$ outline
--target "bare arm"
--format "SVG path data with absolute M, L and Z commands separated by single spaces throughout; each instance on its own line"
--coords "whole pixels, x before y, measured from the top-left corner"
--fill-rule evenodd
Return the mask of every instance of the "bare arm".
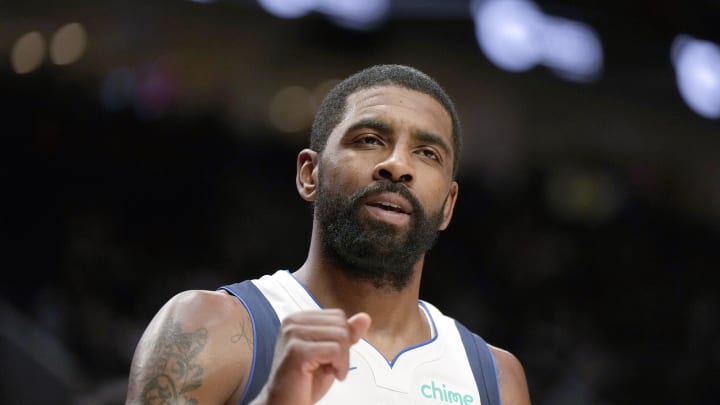
M 526 377 L 522 366 L 519 360 L 510 352 L 491 346 L 497 368 L 501 399 L 503 405 L 530 405 L 530 397 Z
M 131 367 L 126 404 L 166 403 L 171 404 L 220 404 L 238 402 L 246 381 L 252 358 L 252 328 L 247 311 L 238 300 L 222 292 L 198 291 L 186 291 L 174 297 L 165 304 L 149 324 L 137 346 Z

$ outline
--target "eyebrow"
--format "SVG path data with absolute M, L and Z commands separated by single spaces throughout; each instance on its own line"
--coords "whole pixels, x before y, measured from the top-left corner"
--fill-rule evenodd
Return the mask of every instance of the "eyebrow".
M 363 128 L 372 129 L 381 132 L 385 133 L 389 133 L 393 132 L 391 125 L 383 121 L 375 119 L 366 118 L 358 121 L 349 127 L 346 131 L 346 133 L 350 133 Z

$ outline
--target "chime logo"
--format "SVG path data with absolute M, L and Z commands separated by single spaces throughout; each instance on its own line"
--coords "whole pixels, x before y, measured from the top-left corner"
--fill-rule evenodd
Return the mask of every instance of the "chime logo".
M 425 384 L 420 387 L 421 395 L 426 398 L 451 404 L 467 405 L 472 404 L 476 401 L 471 395 L 458 392 L 446 387 L 446 384 L 437 383 L 432 380 L 430 384 Z

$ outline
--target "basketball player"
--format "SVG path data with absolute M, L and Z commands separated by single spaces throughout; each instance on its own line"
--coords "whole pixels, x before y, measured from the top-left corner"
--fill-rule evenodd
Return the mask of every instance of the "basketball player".
M 127 403 L 212 404 L 441 404 L 524 405 L 530 403 L 523 367 L 513 355 L 490 345 L 430 304 L 418 299 L 424 256 L 436 240 L 437 234 L 449 225 L 459 192 L 455 179 L 461 147 L 460 128 L 453 102 L 433 79 L 415 69 L 394 64 L 370 67 L 344 80 L 326 95 L 313 124 L 309 147 L 298 154 L 296 184 L 301 198 L 314 204 L 313 228 L 307 261 L 296 271 L 281 270 L 256 280 L 226 286 L 216 291 L 186 291 L 172 298 L 151 321 L 137 347 L 131 367 Z

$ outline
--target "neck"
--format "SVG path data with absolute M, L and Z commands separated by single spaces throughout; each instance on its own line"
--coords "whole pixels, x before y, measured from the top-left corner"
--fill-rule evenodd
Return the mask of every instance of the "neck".
M 393 325 L 397 325 L 399 320 L 408 315 L 407 311 L 416 311 L 418 304 L 422 259 L 413 269 L 413 273 L 409 282 L 405 287 L 399 290 L 389 286 L 377 286 L 371 281 L 358 280 L 333 264 L 314 265 L 309 259 L 304 265 L 293 274 L 303 283 L 325 308 L 339 308 L 344 310 L 349 316 L 358 312 L 367 312 L 373 319 L 373 327 L 389 327 Z
M 411 279 L 405 287 L 399 290 L 389 287 L 379 287 L 368 281 L 360 281 L 349 275 L 337 264 L 322 255 L 317 243 L 311 242 L 311 249 L 306 262 L 294 274 L 309 290 L 324 308 L 340 308 L 349 316 L 359 312 L 366 312 L 373 319 L 366 338 L 370 342 L 389 359 L 408 346 L 421 343 L 431 338 L 430 326 L 418 306 L 420 284 L 423 262 L 423 257 L 413 266 Z

